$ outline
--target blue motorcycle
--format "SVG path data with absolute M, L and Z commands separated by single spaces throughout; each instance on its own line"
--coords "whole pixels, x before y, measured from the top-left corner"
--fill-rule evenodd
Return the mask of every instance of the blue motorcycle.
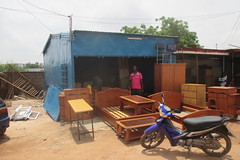
M 159 106 L 160 117 L 156 119 L 156 123 L 145 130 L 142 136 L 140 141 L 142 146 L 147 149 L 155 148 L 159 145 L 164 141 L 164 137 L 166 136 L 172 146 L 176 146 L 178 145 L 184 147 L 190 151 L 191 147 L 196 147 L 200 149 L 207 154 L 211 156 L 215 156 L 220 157 L 227 154 L 231 148 L 231 141 L 229 137 L 230 136 L 237 138 L 231 133 L 227 127 L 225 122 L 231 120 L 232 116 L 230 115 L 225 115 L 221 117 L 219 116 L 207 116 L 196 118 L 187 118 L 183 120 L 184 125 L 186 126 L 186 130 L 180 130 L 175 127 L 170 119 L 171 118 L 175 118 L 180 119 L 173 113 L 178 113 L 182 112 L 178 109 L 171 110 L 169 107 L 164 104 L 164 94 L 162 91 L 162 102 Z

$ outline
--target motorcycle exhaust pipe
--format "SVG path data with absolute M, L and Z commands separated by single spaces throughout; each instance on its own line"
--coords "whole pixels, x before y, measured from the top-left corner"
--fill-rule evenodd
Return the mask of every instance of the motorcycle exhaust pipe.
M 178 145 L 183 146 L 190 146 L 200 148 L 205 147 L 203 148 L 214 149 L 219 149 L 220 147 L 219 143 L 213 142 L 214 143 L 209 143 L 208 141 L 208 144 L 205 140 L 201 139 L 190 139 L 184 140 L 180 139 L 178 142 Z

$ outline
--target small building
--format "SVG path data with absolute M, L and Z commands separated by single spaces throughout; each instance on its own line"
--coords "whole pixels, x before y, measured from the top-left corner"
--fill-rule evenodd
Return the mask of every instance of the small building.
M 90 81 L 96 76 L 101 78 L 103 82 L 103 86 L 112 87 L 128 88 L 129 79 L 129 75 L 133 66 L 136 65 L 143 75 L 144 88 L 147 93 L 152 93 L 154 89 L 154 63 L 158 62 L 167 63 L 176 63 L 176 55 L 172 54 L 176 51 L 176 45 L 178 41 L 178 37 L 166 36 L 140 35 L 136 34 L 115 33 L 105 32 L 79 31 L 74 31 L 70 36 L 69 33 L 51 34 L 44 48 L 43 53 L 45 77 L 45 82 L 47 86 L 52 85 L 56 85 L 62 88 L 68 88 L 81 87 L 85 82 Z
M 206 84 L 207 86 L 211 86 L 218 85 L 218 77 L 223 73 L 228 73 L 229 77 L 227 78 L 231 79 L 231 66 L 230 61 L 231 57 L 230 56 L 229 51 L 225 50 L 211 49 L 205 49 L 192 47 L 190 48 L 178 48 L 175 54 L 177 58 L 177 63 L 185 63 L 187 64 L 186 69 L 186 82 L 189 83 L 195 83 Z

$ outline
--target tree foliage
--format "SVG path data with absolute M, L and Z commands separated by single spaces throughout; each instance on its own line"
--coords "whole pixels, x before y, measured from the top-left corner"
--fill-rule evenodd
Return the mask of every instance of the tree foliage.
M 162 16 L 164 17 L 158 18 L 155 20 L 158 22 L 160 22 L 160 26 L 151 26 L 147 27 L 146 25 L 142 24 L 141 23 L 140 27 L 135 26 L 131 27 L 125 26 L 121 28 L 121 31 L 125 33 L 137 34 L 156 35 L 161 35 L 178 36 L 179 38 L 179 42 L 178 46 L 181 47 L 188 47 L 195 46 L 200 48 L 202 47 L 199 43 L 197 35 L 197 34 L 198 33 L 189 31 L 188 23 L 184 21 L 175 19 L 176 18 L 170 17 L 166 18 L 166 17 Z
M 11 70 L 10 66 L 7 64 L 0 64 L 0 72 L 10 72 Z M 25 69 L 21 67 L 20 67 L 16 64 L 10 64 L 13 65 L 17 70 L 21 71 L 25 71 Z
M 15 68 L 19 71 L 25 71 L 30 68 L 42 68 L 42 65 L 40 63 L 36 62 L 37 63 L 27 63 L 21 67 L 19 65 L 12 63 L 10 64 Z M 11 70 L 10 66 L 9 65 L 9 64 L 0 64 L 0 72 L 10 72 Z

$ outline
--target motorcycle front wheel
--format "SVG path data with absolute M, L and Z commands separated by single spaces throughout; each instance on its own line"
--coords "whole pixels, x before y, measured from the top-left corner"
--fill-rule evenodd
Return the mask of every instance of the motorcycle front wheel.
M 219 146 L 219 148 L 217 149 L 210 149 L 203 147 L 202 150 L 207 154 L 211 156 L 213 156 L 220 157 L 225 155 L 230 151 L 231 147 L 231 142 L 230 138 L 226 135 L 218 131 L 213 131 L 215 132 L 212 132 L 205 136 L 203 137 L 208 141 L 210 142 L 208 143 L 213 143 L 217 142 Z
M 157 131 L 151 131 L 153 132 L 145 133 L 143 134 L 140 140 L 142 147 L 146 148 L 147 149 L 155 148 L 156 147 L 162 143 L 164 139 L 164 134 L 162 132 L 158 133 Z

